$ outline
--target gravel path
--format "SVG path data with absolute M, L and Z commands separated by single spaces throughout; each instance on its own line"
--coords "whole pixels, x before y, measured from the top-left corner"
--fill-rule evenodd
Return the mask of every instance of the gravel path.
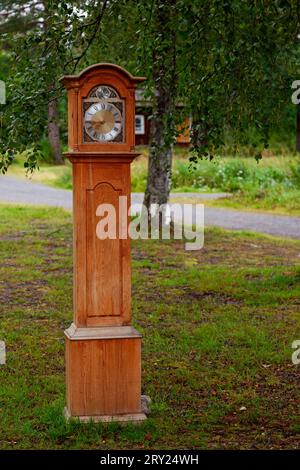
M 300 239 L 300 217 L 295 217 L 265 214 L 254 212 L 244 212 L 235 210 L 207 207 L 205 207 L 205 225 L 221 227 L 227 229 L 252 231 L 290 238 Z M 0 202 L 21 203 L 39 205 L 46 205 L 60 207 L 67 209 L 71 209 L 72 205 L 72 196 L 71 191 L 53 188 L 40 184 L 28 181 L 5 176 L 0 176 Z M 222 197 L 227 197 L 230 195 L 223 193 L 215 194 L 183 193 L 177 193 L 173 195 L 177 199 L 182 197 L 208 199 L 216 199 Z M 132 202 L 140 204 L 143 199 L 143 193 L 132 193 Z M 190 225 L 195 221 L 195 213 L 193 219 L 186 222 Z

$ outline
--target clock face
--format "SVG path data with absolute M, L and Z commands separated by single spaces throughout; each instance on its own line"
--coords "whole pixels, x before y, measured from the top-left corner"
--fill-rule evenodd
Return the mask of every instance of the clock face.
M 98 142 L 102 143 L 109 142 L 122 142 L 124 137 L 123 120 L 123 101 L 114 89 L 106 85 L 102 85 L 93 89 L 89 95 L 84 101 L 84 142 Z
M 121 114 L 119 110 L 116 106 L 111 103 L 100 102 L 91 105 L 87 110 L 85 114 L 84 120 L 85 124 L 85 129 L 90 138 L 96 141 L 111 141 L 115 139 L 120 133 L 122 128 L 122 119 Z

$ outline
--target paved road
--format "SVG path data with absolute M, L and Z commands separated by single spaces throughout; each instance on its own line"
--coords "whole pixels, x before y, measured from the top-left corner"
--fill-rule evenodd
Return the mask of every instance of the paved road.
M 243 230 L 252 231 L 290 238 L 300 239 L 300 217 L 294 217 L 265 214 L 254 212 L 245 212 L 227 209 L 205 207 L 205 226 L 215 226 L 235 230 Z M 6 176 L 0 176 L 0 202 L 6 202 L 56 206 L 71 209 L 72 205 L 72 196 L 70 191 L 52 188 L 44 185 L 27 181 L 17 179 Z M 209 199 L 227 196 L 226 194 L 211 195 L 207 194 L 181 193 L 177 193 L 173 195 L 178 199 L 182 197 Z M 132 202 L 140 204 L 143 198 L 142 193 L 132 193 Z M 193 220 L 187 221 L 190 224 L 195 221 L 196 214 L 194 214 Z
M 52 188 L 42 184 L 34 183 L 29 180 L 24 180 L 1 175 L 0 178 L 0 202 L 22 203 L 26 204 L 43 205 L 62 207 L 68 209 L 72 209 L 72 195 L 71 191 Z

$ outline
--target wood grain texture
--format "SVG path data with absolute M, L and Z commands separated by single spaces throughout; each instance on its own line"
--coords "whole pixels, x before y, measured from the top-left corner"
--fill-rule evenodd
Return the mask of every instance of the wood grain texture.
M 144 81 L 144 77 L 133 77 L 125 70 L 113 64 L 107 64 L 96 64 L 86 69 L 80 74 L 76 76 L 66 76 L 61 78 L 61 81 L 68 90 L 69 112 L 69 125 L 68 129 L 69 139 L 69 151 L 90 152 L 102 151 L 106 152 L 127 151 L 134 149 L 135 141 L 135 90 L 137 83 Z M 84 142 L 83 135 L 83 101 L 94 87 L 100 85 L 108 85 L 116 89 L 121 98 L 125 103 L 125 142 L 100 142 Z
M 122 295 L 123 284 L 122 279 L 122 242 L 118 237 L 119 227 L 119 211 L 118 207 L 121 194 L 121 190 L 106 182 L 100 183 L 93 189 L 87 191 L 87 214 L 90 214 L 87 221 L 87 253 L 92 255 L 87 257 L 87 276 L 86 281 L 87 297 L 88 301 L 87 306 L 87 317 L 108 317 L 119 316 L 123 314 Z M 101 222 L 96 215 L 106 217 L 109 211 L 112 213 L 106 226 L 104 227 L 106 231 L 111 231 L 117 238 L 113 239 L 107 238 L 100 241 L 101 229 L 98 236 L 98 226 Z M 105 207 L 99 212 L 100 205 Z M 111 206 L 114 208 L 116 212 L 113 212 Z M 109 226 L 110 221 L 112 226 Z
M 141 337 L 130 325 L 131 307 L 130 238 L 124 234 L 125 227 L 129 225 L 130 187 L 130 164 L 137 155 L 134 151 L 134 140 L 135 86 L 142 78 L 132 76 L 123 69 L 111 64 L 96 64 L 76 76 L 63 77 L 62 82 L 68 90 L 69 150 L 65 155 L 72 162 L 73 176 L 73 239 L 74 261 L 74 322 L 66 332 L 66 360 L 67 416 L 90 417 L 101 416 L 106 419 L 120 416 L 120 420 L 130 418 L 138 420 L 146 418 L 141 411 Z M 83 101 L 94 87 L 102 84 L 112 86 L 124 101 L 125 109 L 125 138 L 123 142 L 83 142 Z M 98 229 L 98 225 L 101 218 L 100 210 L 101 204 L 111 204 L 115 211 L 116 219 L 116 237 L 112 239 L 100 239 Z M 126 198 L 125 206 L 125 216 L 119 208 L 119 197 Z M 123 215 L 120 220 L 120 211 Z
M 124 224 L 128 226 L 129 222 L 128 210 L 130 203 L 130 163 L 121 161 L 110 163 L 99 161 L 91 162 L 87 156 L 85 162 L 73 163 L 74 248 L 74 320 L 77 326 L 101 326 L 130 324 L 131 294 L 130 243 L 129 237 L 120 240 L 119 233 L 119 196 L 127 196 L 127 215 Z M 102 240 L 97 237 L 97 224 L 100 219 L 97 215 L 97 209 L 101 203 L 111 204 L 115 208 L 117 236 L 114 240 L 107 239 Z
M 65 336 L 69 339 L 74 341 L 78 340 L 105 339 L 110 339 L 133 338 L 141 338 L 141 334 L 132 326 L 116 326 L 100 327 L 78 328 L 73 322 L 65 332 Z
M 72 341 L 66 338 L 66 363 L 67 385 L 67 408 L 71 416 L 83 416 L 114 415 L 132 413 L 141 413 L 141 338 L 131 338 Z
M 147 419 L 146 413 L 127 413 L 116 415 L 102 415 L 86 416 L 87 415 L 80 416 L 76 416 L 76 419 L 83 423 L 90 423 L 88 422 L 100 423 L 98 422 L 105 423 L 117 422 L 120 424 L 126 424 L 134 422 L 134 424 L 141 423 Z M 68 422 L 72 417 L 69 412 L 66 406 L 64 410 L 64 416 Z

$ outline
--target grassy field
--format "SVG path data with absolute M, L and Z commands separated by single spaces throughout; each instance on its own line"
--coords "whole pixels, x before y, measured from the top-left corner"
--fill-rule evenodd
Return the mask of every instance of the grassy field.
M 0 449 L 148 449 L 197 448 L 254 449 L 299 448 L 299 368 L 291 363 L 291 342 L 300 337 L 299 299 L 300 291 L 300 243 L 244 233 L 231 233 L 215 229 L 207 231 L 204 248 L 198 252 L 184 252 L 182 242 L 137 241 L 133 243 L 132 255 L 133 277 L 133 323 L 143 333 L 143 392 L 151 396 L 153 403 L 151 417 L 141 426 L 130 426 L 66 423 L 62 415 L 65 394 L 64 377 L 64 343 L 63 330 L 70 325 L 72 316 L 72 226 L 70 214 L 59 209 L 0 206 L 0 339 L 7 343 L 7 364 L 0 366 Z
M 282 156 L 275 156 L 267 153 L 258 164 L 253 157 L 242 158 L 236 157 L 216 157 L 212 162 L 201 161 L 197 164 L 195 169 L 191 169 L 188 160 L 188 150 L 176 148 L 174 158 L 172 184 L 172 192 L 227 192 L 232 193 L 233 197 L 205 203 L 211 205 L 231 208 L 253 210 L 294 215 L 300 215 L 300 158 L 294 155 L 286 154 Z M 33 180 L 61 188 L 72 189 L 71 167 L 68 162 L 65 166 L 50 166 L 42 163 L 39 170 L 32 175 Z M 147 170 L 147 148 L 141 148 L 142 155 L 132 165 L 132 190 L 136 192 L 143 192 L 146 186 Z M 19 157 L 8 173 L 9 174 L 24 178 L 23 158 Z

